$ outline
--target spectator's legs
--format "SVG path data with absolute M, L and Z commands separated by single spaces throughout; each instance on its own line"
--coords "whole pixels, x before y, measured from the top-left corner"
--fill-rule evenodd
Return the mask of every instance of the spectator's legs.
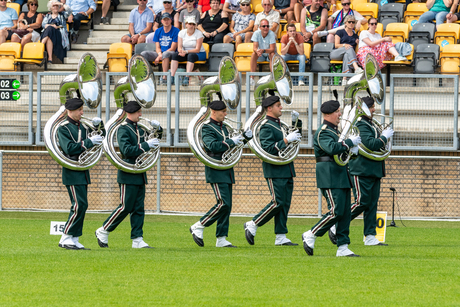
M 258 55 L 254 52 L 253 52 L 251 56 L 250 65 L 251 72 L 255 72 L 256 71 Z
M 335 41 L 335 34 L 328 34 L 327 39 L 327 43 L 334 43 Z
M 87 20 L 88 18 L 86 15 L 78 13 L 79 14 L 74 15 L 73 20 L 73 24 L 71 30 L 70 28 L 71 39 L 73 44 L 77 43 L 77 42 L 79 35 L 79 29 L 81 25 L 81 21 L 83 20 Z
M 273 57 L 275 53 L 270 53 L 269 56 L 269 62 L 271 62 Z M 268 65 L 270 66 L 270 71 L 272 71 L 272 65 Z
M 102 9 L 102 13 L 101 24 L 109 24 L 109 20 L 107 16 L 110 7 L 111 1 L 112 0 L 103 0 Z
M 456 15 L 454 14 L 452 14 L 452 18 L 451 19 L 447 19 L 447 21 L 445 22 L 449 23 L 453 23 L 457 21 L 458 19 Z
M 295 23 L 295 16 L 294 11 L 290 11 L 286 13 L 285 17 L 289 25 L 290 22 L 291 23 Z
M 306 60 L 306 56 L 304 54 L 300 55 L 301 54 L 297 55 L 297 59 L 299 62 L 299 71 L 300 73 L 304 73 L 305 72 Z M 303 77 L 298 78 L 301 80 L 303 80 Z
M 159 56 L 158 55 L 156 52 L 152 51 L 142 51 L 141 54 L 148 62 L 152 62 L 156 60 L 155 59 Z
M 223 40 L 224 43 L 230 43 L 234 40 L 233 39 L 231 36 L 227 35 L 226 35 Z M 236 44 L 235 45 L 235 50 L 236 48 Z M 235 41 L 236 42 L 236 38 Z
M 245 34 L 245 38 L 244 42 L 246 43 L 250 43 L 251 41 L 251 37 L 252 39 L 253 32 L 246 32 Z
M 363 19 L 358 21 L 357 22 L 355 28 L 355 32 L 357 33 L 360 29 L 362 25 L 367 24 L 367 19 Z
M 171 62 L 171 76 L 174 77 L 176 72 L 178 68 L 179 63 L 178 61 L 173 59 Z
M 329 17 L 328 20 L 327 24 L 327 28 L 328 30 L 332 29 L 333 24 L 333 20 L 334 21 L 332 17 Z
M 418 23 L 425 23 L 430 22 L 430 24 L 432 20 L 436 18 L 436 12 L 428 11 L 424 13 L 420 16 Z
M 296 22 L 297 23 L 299 23 L 301 18 L 301 12 L 303 8 L 303 5 L 299 3 L 296 3 L 294 7 L 294 14 Z
M 13 34 L 11 37 L 11 42 L 21 43 L 19 42 L 21 42 L 21 38 L 17 35 Z
M 126 43 L 131 43 L 129 44 L 133 43 L 131 41 L 131 37 L 127 35 L 126 35 L 121 38 L 121 42 Z
M 436 28 L 438 28 L 438 26 L 442 24 L 446 21 L 446 17 L 449 12 L 444 11 L 442 12 L 438 12 L 436 15 Z
M 215 36 L 213 41 L 215 42 L 213 43 L 223 43 L 223 39 L 225 35 L 225 34 L 221 32 L 222 33 L 219 33 Z
M 239 44 L 243 42 L 242 37 L 238 35 L 235 39 L 235 50 L 236 50 Z M 228 37 L 227 35 L 226 37 Z
M 146 35 L 140 35 L 138 39 L 137 43 L 145 43 L 146 39 Z
M 7 30 L 2 30 L 4 29 L 0 30 L 0 44 L 1 44 L 5 42 L 8 35 L 8 34 Z
M 390 47 L 392 48 L 389 48 L 388 52 L 392 54 L 395 57 L 399 56 L 399 54 L 396 49 L 395 47 Z
M 48 56 L 48 61 L 51 62 L 52 60 L 53 48 L 53 44 L 52 40 L 48 37 L 46 37 L 42 39 L 42 43 L 45 45 Z
M 316 44 L 321 42 L 321 38 L 319 37 L 317 32 L 316 31 L 313 35 L 312 39 L 313 43 L 313 47 Z
M 29 34 L 28 34 L 24 36 L 23 37 L 21 41 L 21 43 L 22 47 L 26 46 L 24 45 L 32 41 L 32 33 L 31 33 Z

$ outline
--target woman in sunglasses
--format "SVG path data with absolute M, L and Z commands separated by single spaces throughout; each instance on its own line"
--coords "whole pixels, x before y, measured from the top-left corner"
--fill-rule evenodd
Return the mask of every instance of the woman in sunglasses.
M 359 48 L 357 54 L 358 61 L 360 65 L 364 67 L 365 58 L 368 53 L 371 53 L 375 58 L 379 64 L 380 70 L 386 65 L 382 62 L 391 60 L 394 55 L 396 61 L 408 61 L 405 57 L 400 55 L 395 48 L 395 44 L 392 43 L 391 37 L 386 37 L 382 38 L 380 34 L 376 33 L 377 23 L 377 18 L 371 18 L 368 20 L 369 26 L 368 30 L 361 31 L 359 38 Z
M 195 0 L 185 0 L 186 4 L 186 7 L 180 12 L 179 19 L 179 23 L 182 24 L 182 29 L 186 29 L 186 24 L 185 19 L 186 21 L 188 17 L 192 16 L 196 19 L 194 20 L 199 20 L 200 18 L 200 13 L 195 7 Z
M 211 1 L 209 0 L 199 0 L 197 8 L 200 13 L 201 14 L 211 9 Z M 220 0 L 219 9 L 222 9 L 225 2 L 225 0 Z
M 240 6 L 242 10 L 241 12 L 236 12 L 233 17 L 230 27 L 230 32 L 224 38 L 224 43 L 230 43 L 235 41 L 235 49 L 237 49 L 238 44 L 245 42 L 246 43 L 250 43 L 253 32 L 252 33 L 256 16 L 251 13 L 250 0 L 240 0 Z
M 362 24 L 366 24 L 367 20 L 358 12 L 356 10 L 352 10 L 350 4 L 351 6 L 351 0 L 343 0 L 341 4 L 343 8 L 333 13 L 328 19 L 328 32 L 327 43 L 335 43 L 335 35 L 339 29 L 345 29 L 346 25 L 345 24 L 345 18 L 348 16 L 354 16 L 356 22 L 355 25 L 355 31 L 358 32 Z
M 38 2 L 35 0 L 28 0 L 27 2 L 28 12 L 22 12 L 19 17 L 19 20 L 25 19 L 28 25 L 28 29 L 27 29 L 30 33 L 22 37 L 22 39 L 17 36 L 13 36 L 11 40 L 13 42 L 20 42 L 23 47 L 26 43 L 33 42 L 37 42 L 40 40 L 40 36 L 42 29 L 43 15 L 37 12 L 38 6 Z
M 223 38 L 228 32 L 228 17 L 227 13 L 220 8 L 220 4 L 219 0 L 211 0 L 211 9 L 202 14 L 198 25 L 198 29 L 203 33 L 204 37 L 203 42 L 210 44 L 219 43 L 223 43 Z
M 41 42 L 45 45 L 48 56 L 48 62 L 51 62 L 53 53 L 61 62 L 63 62 L 70 44 L 69 43 L 68 34 L 66 25 L 68 16 L 71 12 L 67 5 L 63 4 L 57 0 L 50 0 L 47 5 L 50 12 L 43 18 L 42 26 L 44 30 L 41 36 Z M 60 12 L 62 7 L 63 6 L 67 9 L 61 12 Z

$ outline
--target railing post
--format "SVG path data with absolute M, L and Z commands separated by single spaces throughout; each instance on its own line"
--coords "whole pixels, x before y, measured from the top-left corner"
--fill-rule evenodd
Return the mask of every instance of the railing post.
M 161 151 L 156 164 L 157 168 L 157 208 L 156 212 L 159 213 L 161 212 L 161 172 Z
M 3 151 L 0 151 L 0 211 L 2 211 L 2 189 L 3 183 L 2 179 L 3 171 Z

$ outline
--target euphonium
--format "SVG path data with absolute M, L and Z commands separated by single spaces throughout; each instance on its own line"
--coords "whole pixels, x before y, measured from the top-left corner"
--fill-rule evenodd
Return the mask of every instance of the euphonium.
M 57 112 L 48 120 L 44 128 L 44 135 L 45 145 L 52 158 L 63 167 L 73 170 L 82 171 L 92 168 L 99 160 L 102 154 L 102 145 L 96 145 L 80 154 L 78 161 L 71 160 L 62 152 L 57 135 L 57 131 L 61 124 L 66 120 L 67 111 L 64 105 L 67 99 L 72 98 L 74 93 L 83 100 L 86 105 L 92 109 L 97 108 L 101 100 L 102 94 L 102 80 L 100 70 L 97 62 L 93 55 L 86 53 L 80 58 L 76 74 L 69 75 L 62 80 L 59 91 L 61 106 Z M 102 133 L 100 127 L 94 127 L 90 118 L 82 117 L 81 122 L 95 131 L 89 133 L 89 137 Z
M 371 160 L 382 161 L 386 159 L 390 155 L 392 147 L 391 137 L 385 146 L 381 148 L 377 151 L 372 151 L 365 147 L 363 143 L 358 144 L 359 154 Z M 378 131 L 380 133 L 391 125 L 393 121 L 392 117 L 381 114 L 374 114 L 372 120 Z M 377 116 L 389 118 L 389 124 L 383 124 L 374 118 Z
M 188 126 L 187 133 L 187 139 L 190 147 L 195 156 L 205 165 L 215 169 L 228 169 L 234 167 L 239 161 L 242 155 L 243 144 L 238 145 L 224 152 L 221 160 L 214 159 L 207 154 L 203 146 L 201 132 L 203 125 L 207 123 L 211 114 L 208 104 L 212 101 L 212 95 L 219 92 L 228 109 L 234 110 L 238 107 L 240 100 L 241 83 L 236 65 L 232 58 L 225 56 L 220 60 L 218 76 L 207 78 L 203 83 L 200 89 L 200 99 L 202 107 L 198 113 L 191 121 Z M 226 117 L 223 123 L 226 125 L 230 137 L 241 134 L 242 130 L 236 130 L 228 123 L 229 119 Z
M 277 156 L 270 154 L 263 149 L 259 139 L 260 129 L 266 121 L 265 117 L 266 113 L 264 109 L 261 105 L 262 100 L 264 99 L 270 90 L 276 91 L 280 97 L 280 100 L 285 104 L 290 105 L 293 99 L 292 82 L 289 70 L 283 58 L 276 53 L 271 62 L 272 68 L 270 75 L 260 78 L 255 87 L 254 93 L 255 101 L 257 107 L 255 113 L 246 121 L 245 129 L 251 129 L 253 132 L 253 138 L 249 141 L 248 145 L 252 152 L 263 161 L 271 164 L 280 165 L 291 163 L 297 157 L 300 146 L 300 142 L 295 142 L 289 143 L 285 149 L 279 152 Z M 279 121 L 285 137 L 291 132 L 297 130 L 296 123 L 293 127 L 289 127 L 284 121 Z
M 132 173 L 144 173 L 153 167 L 157 161 L 160 154 L 160 147 L 152 148 L 138 157 L 134 164 L 125 162 L 115 150 L 116 135 L 119 127 L 125 120 L 127 115 L 123 108 L 124 104 L 128 103 L 128 94 L 131 93 L 138 104 L 144 108 L 151 108 L 155 102 L 156 96 L 156 90 L 155 81 L 152 69 L 149 63 L 141 55 L 134 55 L 130 60 L 128 67 L 128 76 L 120 79 L 115 86 L 114 94 L 116 103 L 118 109 L 113 117 L 106 123 L 106 139 L 103 141 L 104 151 L 109 161 L 117 168 L 125 172 Z M 139 119 L 149 122 L 150 127 L 139 121 L 137 124 L 147 135 L 145 141 L 154 138 L 158 138 L 160 133 L 159 128 L 151 126 L 148 119 L 141 117 Z

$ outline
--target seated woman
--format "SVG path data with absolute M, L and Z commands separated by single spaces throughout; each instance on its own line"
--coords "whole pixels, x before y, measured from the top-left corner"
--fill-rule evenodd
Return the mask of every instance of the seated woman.
M 350 9 L 351 0 L 343 0 L 342 3 L 343 9 L 332 14 L 328 19 L 328 32 L 327 43 L 335 43 L 335 35 L 339 29 L 345 29 L 345 20 L 346 16 L 354 16 L 356 21 L 355 29 L 357 33 L 362 25 L 367 23 L 367 21 L 358 11 Z
M 44 17 L 42 24 L 43 32 L 41 36 L 41 42 L 45 45 L 48 56 L 48 62 L 52 62 L 52 57 L 53 53 L 62 63 L 67 54 L 66 53 L 69 48 L 68 31 L 67 33 L 66 21 L 69 9 L 62 12 L 59 12 L 63 4 L 57 0 L 50 0 L 47 5 L 50 12 Z
M 222 11 L 219 7 L 220 3 L 219 0 L 211 0 L 211 9 L 202 14 L 198 25 L 198 29 L 203 33 L 204 37 L 203 42 L 210 44 L 219 43 L 223 43 L 223 38 L 228 32 L 228 16 L 226 12 Z
M 354 15 L 349 15 L 345 17 L 345 29 L 340 30 L 339 29 L 335 35 L 335 49 L 331 52 L 330 56 L 331 60 L 343 60 L 342 69 L 342 73 L 349 73 L 351 68 L 355 73 L 359 73 L 363 71 L 358 65 L 356 56 L 355 49 L 359 41 L 359 37 L 354 31 L 356 21 Z M 346 77 L 343 78 L 346 80 Z
M 224 43 L 230 43 L 235 41 L 235 50 L 239 44 L 243 42 L 250 43 L 251 41 L 252 33 L 256 16 L 251 13 L 250 4 L 250 0 L 240 0 L 241 12 L 236 12 L 233 17 L 230 27 L 230 32 L 224 38 Z
M 225 0 L 225 2 L 223 6 L 223 11 L 227 12 L 230 21 L 231 19 L 232 21 L 232 17 L 235 13 L 240 12 L 241 12 L 242 9 L 240 5 L 243 2 L 239 0 Z M 250 5 L 250 0 L 249 3 Z
M 372 53 L 378 63 L 381 70 L 384 66 L 383 61 L 387 60 L 391 60 L 394 55 L 396 61 L 408 61 L 405 57 L 400 55 L 395 48 L 395 44 L 392 43 L 391 37 L 387 37 L 383 38 L 376 32 L 377 23 L 377 19 L 372 17 L 368 20 L 369 26 L 368 30 L 365 30 L 360 33 L 359 40 L 359 48 L 357 54 L 358 62 L 360 66 L 364 67 L 365 58 L 368 53 Z
M 24 19 L 27 23 L 27 28 L 28 32 L 21 38 L 17 35 L 12 36 L 11 41 L 14 42 L 20 42 L 23 47 L 26 43 L 33 42 L 37 42 L 40 40 L 40 36 L 42 29 L 43 15 L 37 12 L 38 6 L 38 0 L 28 0 L 27 2 L 28 12 L 22 12 L 19 17 L 19 21 Z
M 171 64 L 171 76 L 174 77 L 178 67 L 179 62 L 187 61 L 186 70 L 188 72 L 192 72 L 194 67 L 194 63 L 198 61 L 202 61 L 206 60 L 206 53 L 204 48 L 202 44 L 203 42 L 203 35 L 200 31 L 196 29 L 196 21 L 194 16 L 189 16 L 186 20 L 186 29 L 180 31 L 178 35 L 178 52 L 173 54 Z M 189 77 L 184 77 L 182 84 L 184 86 L 188 86 L 189 82 Z
M 452 0 L 427 0 L 426 7 L 430 10 L 422 14 L 419 19 L 417 23 L 423 23 L 432 22 L 432 20 L 436 20 L 436 27 L 445 22 L 447 15 L 455 13 L 456 7 L 458 3 L 458 0 L 455 0 L 455 4 L 456 5 L 452 6 L 453 2 Z

